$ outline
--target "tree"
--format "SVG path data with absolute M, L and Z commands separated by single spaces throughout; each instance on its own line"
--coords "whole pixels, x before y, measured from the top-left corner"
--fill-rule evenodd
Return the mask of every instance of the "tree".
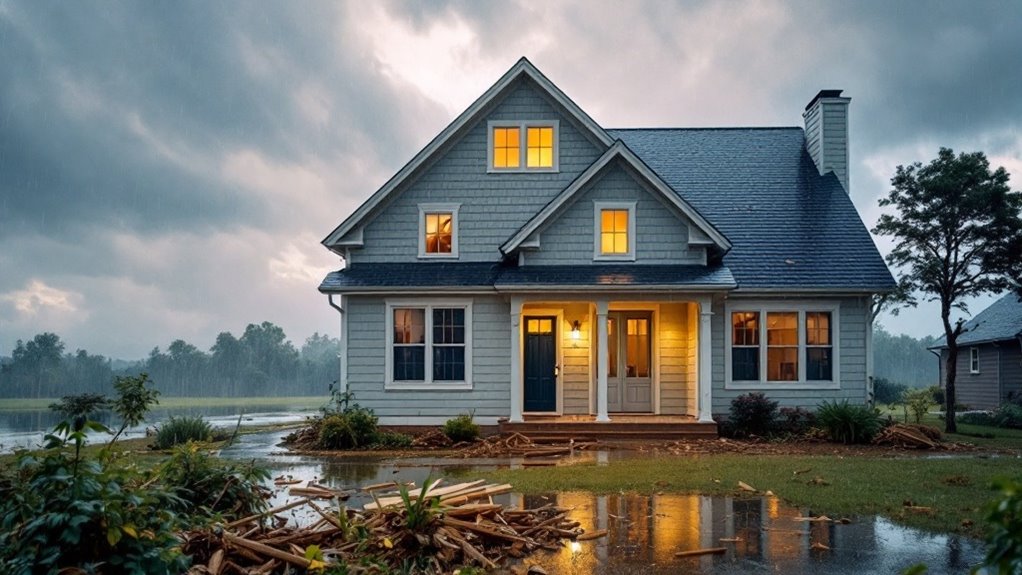
M 918 162 L 907 167 L 899 165 L 891 181 L 893 189 L 880 202 L 880 207 L 894 207 L 897 213 L 882 215 L 873 231 L 880 235 L 893 237 L 896 246 L 887 257 L 888 263 L 902 271 L 899 283 L 925 295 L 928 301 L 939 301 L 947 351 L 945 388 L 946 432 L 956 432 L 954 413 L 958 339 L 964 331 L 964 317 L 952 323 L 951 313 L 954 308 L 967 313 L 966 298 L 1018 286 L 1020 264 L 1017 250 L 1022 244 L 1022 194 L 1011 191 L 1008 185 L 1009 176 L 1003 167 L 991 172 L 988 160 L 982 152 L 955 154 L 951 149 L 941 148 L 936 159 L 925 166 Z

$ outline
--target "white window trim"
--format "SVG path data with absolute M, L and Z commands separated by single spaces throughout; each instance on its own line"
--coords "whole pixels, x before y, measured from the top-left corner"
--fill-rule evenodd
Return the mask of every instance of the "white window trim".
M 833 390 L 840 389 L 840 303 L 828 301 L 816 302 L 730 302 L 725 305 L 725 390 Z M 794 312 L 798 313 L 799 363 L 798 381 L 767 381 L 767 359 L 766 316 L 767 312 Z M 733 312 L 758 312 L 760 316 L 760 346 L 759 359 L 760 381 L 732 381 L 732 331 L 731 318 Z M 807 363 L 806 358 L 807 341 L 805 323 L 806 312 L 831 312 L 832 356 L 832 380 L 806 380 Z
M 420 299 L 410 300 L 386 300 L 385 337 L 386 344 L 385 353 L 385 390 L 425 390 L 429 391 L 448 390 L 472 390 L 472 335 L 473 329 L 471 300 Z M 436 382 L 432 381 L 433 373 L 432 333 L 433 327 L 432 312 L 434 308 L 461 308 L 465 310 L 465 381 L 452 381 Z M 420 308 L 425 310 L 425 381 L 397 381 L 393 380 L 394 310 L 399 308 Z
M 637 201 L 594 201 L 594 261 L 636 261 L 636 209 Z M 628 210 L 628 252 L 624 254 L 603 254 L 601 248 L 602 210 Z
M 427 203 L 418 205 L 418 259 L 459 259 L 459 217 L 460 203 Z M 448 213 L 452 214 L 452 245 L 450 253 L 428 253 L 426 249 L 425 216 L 431 213 Z
M 559 120 L 542 121 L 538 120 L 528 121 L 488 121 L 487 126 L 487 173 L 554 173 L 559 172 Z M 506 128 L 508 127 L 518 127 L 520 131 L 520 165 L 516 168 L 497 168 L 493 166 L 493 136 L 494 128 Z M 527 167 L 527 139 L 526 130 L 530 127 L 553 127 L 553 136 L 552 167 Z
M 970 348 L 970 355 L 969 360 L 970 374 L 980 374 L 979 357 L 979 348 L 974 346 Z

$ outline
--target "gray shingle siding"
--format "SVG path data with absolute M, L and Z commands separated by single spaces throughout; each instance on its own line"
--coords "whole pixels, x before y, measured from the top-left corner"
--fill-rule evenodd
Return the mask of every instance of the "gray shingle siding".
M 636 264 L 705 264 L 705 250 L 701 247 L 688 248 L 689 225 L 670 207 L 640 184 L 619 162 L 615 161 L 593 182 L 576 196 L 575 201 L 558 216 L 553 218 L 540 233 L 541 247 L 539 251 L 526 253 L 527 265 L 573 265 L 594 263 L 595 201 L 615 201 L 636 202 L 636 227 L 632 232 L 636 234 Z
M 459 226 L 460 261 L 498 261 L 501 256 L 498 247 L 603 153 L 574 122 L 554 107 L 530 80 L 519 80 L 509 88 L 507 96 L 496 104 L 493 110 L 474 124 L 415 179 L 397 192 L 396 197 L 364 227 L 364 248 L 353 250 L 352 264 L 383 262 L 418 262 L 418 204 L 431 202 L 460 203 Z M 487 173 L 487 122 L 498 120 L 555 120 L 559 122 L 559 173 Z

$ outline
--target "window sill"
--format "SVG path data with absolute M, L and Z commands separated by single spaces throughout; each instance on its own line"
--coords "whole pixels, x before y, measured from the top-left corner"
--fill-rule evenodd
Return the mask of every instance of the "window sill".
M 517 174 L 540 173 L 559 173 L 559 169 L 557 167 L 549 168 L 495 168 L 491 167 L 487 169 L 487 174 Z
M 618 255 L 598 255 L 593 257 L 594 261 L 599 262 L 635 262 L 635 258 L 634 254 L 622 254 Z
M 438 382 L 434 383 L 414 382 L 390 382 L 385 385 L 385 391 L 441 391 L 464 390 L 472 390 L 472 382 Z
M 421 253 L 418 255 L 418 259 L 436 259 L 447 260 L 458 259 L 459 255 L 456 253 L 452 253 L 430 254 Z
M 770 390 L 837 390 L 841 388 L 839 381 L 806 381 L 774 382 L 742 381 L 740 382 L 725 382 L 725 390 L 747 390 L 751 391 Z
M 970 375 L 978 375 L 982 372 L 978 371 L 970 371 Z

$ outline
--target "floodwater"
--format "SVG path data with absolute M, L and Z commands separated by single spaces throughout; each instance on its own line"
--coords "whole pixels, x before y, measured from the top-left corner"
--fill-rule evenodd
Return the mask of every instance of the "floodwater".
M 548 573 L 575 575 L 694 573 L 712 575 L 783 573 L 830 573 L 834 574 L 897 573 L 917 563 L 926 563 L 930 575 L 966 573 L 983 558 L 982 542 L 957 536 L 935 535 L 897 525 L 881 517 L 856 517 L 848 524 L 800 521 L 796 518 L 815 515 L 811 509 L 789 507 L 774 497 L 728 497 L 663 494 L 646 495 L 626 494 L 598 495 L 586 492 L 517 493 L 498 497 L 500 503 L 531 508 L 551 503 L 572 509 L 570 516 L 587 530 L 608 529 L 609 536 L 594 541 L 570 543 L 558 552 L 545 552 L 529 557 L 524 563 L 541 565 Z M 520 459 L 456 459 L 418 458 L 391 460 L 380 458 L 331 458 L 294 455 L 277 446 L 283 432 L 249 434 L 220 454 L 224 457 L 242 460 L 257 460 L 273 469 L 274 475 L 290 475 L 339 488 L 351 488 L 390 480 L 423 482 L 427 477 L 454 476 L 450 481 L 475 479 L 472 473 L 520 464 Z M 647 456 L 617 452 L 584 452 L 579 456 L 599 465 L 611 458 Z M 676 559 L 675 552 L 724 546 L 725 554 Z M 279 492 L 275 503 L 286 502 L 286 493 Z M 357 506 L 365 502 L 353 498 L 348 505 Z
M 129 428 L 122 436 L 127 438 L 144 436 L 147 427 L 158 425 L 172 416 L 201 416 L 212 425 L 233 430 L 242 415 L 242 426 L 257 426 L 301 422 L 307 417 L 314 414 L 314 410 L 295 411 L 292 406 L 261 405 L 256 408 L 242 405 L 225 405 L 201 407 L 157 408 L 149 412 L 145 425 Z M 0 453 L 10 452 L 20 448 L 32 448 L 41 446 L 45 435 L 62 419 L 60 415 L 48 409 L 32 410 L 5 410 L 0 407 Z M 102 413 L 96 418 L 107 425 L 117 423 L 111 413 Z M 259 411 L 250 413 L 254 409 Z

